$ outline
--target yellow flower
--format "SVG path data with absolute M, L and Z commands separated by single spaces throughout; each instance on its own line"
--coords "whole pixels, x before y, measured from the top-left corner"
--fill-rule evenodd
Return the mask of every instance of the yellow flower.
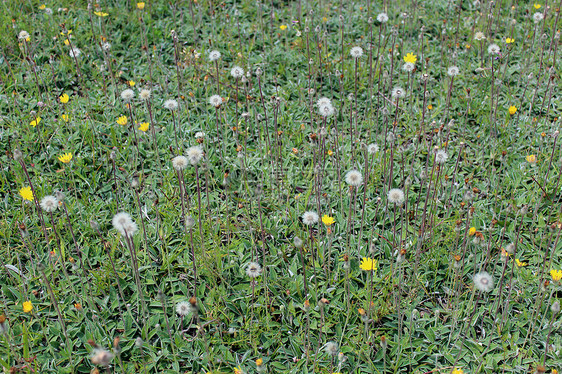
M 69 39 L 65 39 L 64 42 L 65 46 L 69 46 L 70 44 L 70 43 Z
M 541 8 L 541 4 L 539 4 L 535 3 L 534 6 L 535 9 L 537 9 Z
M 412 53 L 407 53 L 407 55 L 403 58 L 406 63 L 416 63 L 417 59 L 417 56 Z
M 537 161 L 537 159 L 535 155 L 533 154 L 526 156 L 526 161 L 532 164 L 536 163 Z
M 562 270 L 558 270 L 552 269 L 550 272 L 550 274 L 552 277 L 554 281 L 560 281 L 562 278 Z
M 280 25 L 280 29 L 284 31 L 285 30 L 287 29 L 287 25 Z
M 469 230 L 469 236 L 473 236 L 476 232 L 476 228 L 475 227 L 471 227 Z
M 433 108 L 433 107 L 430 103 L 427 108 L 429 109 L 427 110 L 432 110 Z
M 517 265 L 517 266 L 522 267 L 526 266 L 529 264 L 525 262 L 521 262 L 519 259 L 515 259 L 515 261 Z
M 452 374 L 464 374 L 463 370 L 455 368 L 451 373 Z
M 263 360 L 264 359 L 260 358 L 256 360 L 256 366 L 258 366 L 258 367 L 263 365 Z
M 514 106 L 510 106 L 508 109 L 510 115 L 514 115 L 516 113 L 518 109 Z
M 506 37 L 506 43 L 509 44 L 514 43 L 515 40 L 512 38 L 508 37 L 507 39 Z
M 234 374 L 243 374 L 243 372 L 240 367 L 235 367 L 234 370 Z
M 44 4 L 43 4 L 39 6 L 39 9 L 42 10 L 46 9 L 46 5 Z
M 31 189 L 31 187 L 24 187 L 19 190 L 19 192 L 20 196 L 25 200 L 32 201 L 34 200 L 33 193 Z
M 25 301 L 23 304 L 23 310 L 25 313 L 29 313 L 33 310 L 33 306 L 31 302 L 29 301 Z
M 69 116 L 67 114 L 63 114 L 62 116 L 61 114 L 61 118 L 64 122 L 68 122 L 69 120 Z
M 330 226 L 331 225 L 335 222 L 334 218 L 327 215 L 323 215 L 322 220 L 322 221 L 326 226 Z
M 328 156 L 332 156 L 333 155 L 333 151 L 332 150 L 328 150 L 327 153 Z
M 145 7 L 145 3 L 143 2 L 138 2 L 137 4 L 137 8 L 141 10 L 143 10 Z
M 376 270 L 377 266 L 377 261 L 373 259 L 363 257 L 361 261 L 360 268 L 363 270 L 367 271 Z
M 68 103 L 69 101 L 69 97 L 66 93 L 62 95 L 59 98 L 60 102 L 64 104 Z
M 95 11 L 97 12 L 94 12 L 94 14 L 100 17 L 104 17 L 108 16 L 108 13 L 103 12 L 99 11 Z
M 58 160 L 64 163 L 68 163 L 72 160 L 73 156 L 72 153 L 65 153 L 59 156 L 58 155 Z
M 126 125 L 127 123 L 127 117 L 123 115 L 121 116 L 117 119 L 117 123 L 121 125 Z
M 36 117 L 36 119 L 30 122 L 30 126 L 35 127 L 40 123 L 41 119 L 40 117 Z
M 142 131 L 142 132 L 146 132 L 147 131 L 149 127 L 149 123 L 147 122 L 145 122 L 140 124 L 138 129 Z
M 134 87 L 136 83 L 132 80 L 131 80 L 127 82 L 130 87 Z

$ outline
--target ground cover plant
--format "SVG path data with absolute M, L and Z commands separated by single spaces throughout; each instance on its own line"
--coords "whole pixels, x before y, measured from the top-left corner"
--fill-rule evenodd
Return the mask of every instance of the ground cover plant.
M 438 0 L 365 2 L 293 1 L 110 1 L 44 2 L 7 0 L 0 3 L 0 145 L 0 215 L 0 365 L 9 373 L 255 373 L 557 373 L 561 365 L 560 305 L 562 272 L 560 255 L 562 226 L 559 74 L 560 2 Z

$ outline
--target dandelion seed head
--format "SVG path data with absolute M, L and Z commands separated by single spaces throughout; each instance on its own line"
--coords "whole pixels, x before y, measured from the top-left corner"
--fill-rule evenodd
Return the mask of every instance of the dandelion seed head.
M 319 217 L 317 213 L 313 211 L 307 211 L 303 213 L 302 218 L 304 224 L 307 225 L 312 225 L 317 223 L 319 219 Z
M 543 13 L 539 12 L 537 12 L 533 14 L 533 19 L 534 23 L 538 23 L 542 21 L 544 18 L 544 17 Z
M 242 78 L 244 75 L 244 69 L 238 66 L 234 66 L 231 70 L 231 76 L 236 79 Z
M 93 356 L 92 354 L 91 360 L 94 365 L 99 365 L 97 366 L 105 367 L 109 366 L 109 365 L 112 360 L 114 356 L 112 353 L 106 350 L 97 348 L 93 352 Z
M 396 99 L 397 98 L 404 98 L 406 94 L 404 89 L 401 87 L 398 86 L 393 88 L 391 94 L 392 98 Z
M 350 54 L 351 56 L 356 59 L 362 57 L 363 53 L 363 49 L 361 47 L 357 46 L 352 48 L 351 47 Z
M 319 113 L 324 117 L 328 117 L 334 114 L 335 113 L 335 109 L 334 108 L 331 104 L 326 104 L 328 105 L 323 105 L 319 107 Z
M 220 59 L 221 55 L 222 54 L 218 51 L 214 50 L 209 53 L 209 61 L 213 62 L 219 59 Z
M 255 278 L 261 275 L 262 269 L 262 268 L 258 263 L 254 262 L 250 262 L 247 267 L 246 269 L 246 273 L 248 277 L 253 278 Z
M 190 147 L 187 151 L 187 156 L 191 165 L 196 165 L 200 162 L 204 155 L 204 153 L 201 147 L 195 146 L 194 147 Z
M 351 186 L 355 187 L 359 187 L 363 182 L 363 178 L 361 173 L 357 170 L 351 170 L 346 174 L 345 179 L 346 183 Z
M 460 72 L 459 68 L 456 66 L 452 66 L 448 68 L 447 73 L 448 75 L 452 77 L 457 76 Z
M 131 89 L 125 89 L 125 90 L 121 92 L 121 98 L 125 101 L 127 102 L 133 99 L 135 95 L 133 90 Z
M 183 301 L 176 304 L 176 312 L 179 316 L 183 317 L 187 315 L 191 312 L 191 305 L 190 303 L 186 301 Z
M 404 193 L 401 189 L 395 188 L 390 190 L 389 190 L 387 194 L 388 200 L 389 202 L 397 205 L 401 205 L 404 201 Z
M 317 104 L 318 108 L 319 107 L 327 105 L 332 105 L 332 103 L 330 99 L 325 97 L 321 97 L 323 98 L 318 99 L 316 104 Z M 311 94 L 313 94 L 312 92 Z
M 500 51 L 500 47 L 497 44 L 493 43 L 489 45 L 487 49 L 489 54 L 499 54 L 501 50 Z
M 164 108 L 173 111 L 177 110 L 178 106 L 178 102 L 176 100 L 172 99 L 169 99 L 164 102 Z
M 484 33 L 480 31 L 477 31 L 474 36 L 474 39 L 478 41 L 482 41 L 482 40 L 486 39 L 486 37 Z
M 482 292 L 490 292 L 493 288 L 494 283 L 493 280 L 492 276 L 488 273 L 484 271 L 484 272 L 477 273 L 473 278 L 474 284 L 476 288 Z
M 209 99 L 209 103 L 216 108 L 220 107 L 221 104 L 222 106 L 223 101 L 222 97 L 219 95 L 212 95 Z
M 370 154 L 374 154 L 378 152 L 379 151 L 379 147 L 376 143 L 372 143 L 367 146 L 367 152 Z
M 81 52 L 81 50 L 80 49 L 76 47 L 72 47 L 69 51 L 69 53 L 70 57 L 77 58 L 80 56 Z
M 30 38 L 30 34 L 26 31 L 25 30 L 21 30 L 18 35 L 18 38 L 20 41 L 24 41 Z
M 402 67 L 403 71 L 409 73 L 411 73 L 415 68 L 415 64 L 410 62 L 406 62 Z
M 126 234 L 126 230 L 125 228 L 132 222 L 132 218 L 131 217 L 128 213 L 124 212 L 120 212 L 120 213 L 115 214 L 112 220 L 112 224 L 115 229 L 123 235 L 125 236 Z
M 304 243 L 302 239 L 297 236 L 295 236 L 293 240 L 293 243 L 296 248 L 302 248 Z
M 385 13 L 379 13 L 376 18 L 378 22 L 383 23 L 384 23 L 388 22 L 389 18 L 387 14 Z
M 149 99 L 151 95 L 151 91 L 148 89 L 141 89 L 139 95 L 142 100 L 147 100 Z
M 173 167 L 176 171 L 180 171 L 185 169 L 188 165 L 188 161 L 187 157 L 179 155 L 180 156 L 177 156 L 172 159 L 172 163 Z
M 551 306 L 551 310 L 553 314 L 556 314 L 560 312 L 560 303 L 559 301 L 555 301 Z
M 51 213 L 55 211 L 57 209 L 58 205 L 58 201 L 56 197 L 51 195 L 47 196 L 46 196 L 41 200 L 40 205 L 42 209 L 46 212 Z
M 124 229 L 124 232 L 125 236 L 132 237 L 138 230 L 138 225 L 132 220 L 126 224 L 123 229 Z
M 435 156 L 435 162 L 438 162 L 436 163 L 441 164 L 445 163 L 448 158 L 448 155 L 446 151 L 442 150 L 438 150 Z
M 325 349 L 328 354 L 334 356 L 338 355 L 338 344 L 334 342 L 330 342 L 326 343 Z
M 105 51 L 109 51 L 111 47 L 111 44 L 107 42 L 104 42 L 102 45 L 102 49 Z

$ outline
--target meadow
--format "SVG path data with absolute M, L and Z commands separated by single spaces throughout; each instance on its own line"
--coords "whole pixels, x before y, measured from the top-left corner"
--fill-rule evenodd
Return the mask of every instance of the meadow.
M 559 64 L 561 2 L 453 0 L 339 1 L 88 0 L 74 1 L 3 0 L 0 4 L 0 365 L 5 373 L 513 373 L 557 373 L 562 370 L 560 300 L 562 296 L 562 219 Z

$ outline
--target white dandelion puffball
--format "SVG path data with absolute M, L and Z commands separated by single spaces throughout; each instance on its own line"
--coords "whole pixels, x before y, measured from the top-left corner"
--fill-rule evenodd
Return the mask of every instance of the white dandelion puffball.
M 217 60 L 220 59 L 221 55 L 222 54 L 218 51 L 214 50 L 209 53 L 209 60 L 212 62 Z
M 125 89 L 125 90 L 121 92 L 121 98 L 125 101 L 129 101 L 133 99 L 135 95 L 133 90 L 131 89 Z
M 255 278 L 261 275 L 262 271 L 262 268 L 258 263 L 254 262 L 250 262 L 247 267 L 246 270 L 246 274 L 251 278 Z
M 372 143 L 367 146 L 367 152 L 370 154 L 374 154 L 378 152 L 379 151 L 379 147 L 376 143 Z
M 385 13 L 379 13 L 376 18 L 378 22 L 383 23 L 384 23 L 388 22 L 389 18 L 387 14 Z
M 188 165 L 188 161 L 187 157 L 183 156 L 179 155 L 181 156 L 177 156 L 172 159 L 172 163 L 173 167 L 176 171 L 180 171 L 185 169 Z
M 200 162 L 204 155 L 204 153 L 201 147 L 195 146 L 194 147 L 190 147 L 187 151 L 187 158 L 188 158 L 191 165 L 196 165 Z
M 30 38 L 30 34 L 27 31 L 23 30 L 18 34 L 18 39 L 22 41 L 24 41 Z
M 411 72 L 415 69 L 415 64 L 414 64 L 410 62 L 406 62 L 402 67 L 403 71 L 410 73 Z
M 302 216 L 303 223 L 306 225 L 312 225 L 317 223 L 319 218 L 318 214 L 316 212 L 312 211 L 306 211 Z
M 404 98 L 406 94 L 404 89 L 401 87 L 397 86 L 392 89 L 391 96 L 396 99 L 397 98 Z
M 346 183 L 351 186 L 355 187 L 359 187 L 363 182 L 363 178 L 361 173 L 357 170 L 351 170 L 346 174 L 345 179 Z
M 126 227 L 132 222 L 132 218 L 131 217 L 128 213 L 124 212 L 120 212 L 115 215 L 112 220 L 112 224 L 115 229 L 123 235 L 126 235 Z
M 70 49 L 69 52 L 70 57 L 77 58 L 80 56 L 81 52 L 82 51 L 78 48 L 74 47 Z
M 244 69 L 238 66 L 234 66 L 231 70 L 231 75 L 233 78 L 238 79 L 244 76 Z
M 138 231 L 138 227 L 136 223 L 135 222 L 131 220 L 128 224 L 125 225 L 123 229 L 124 231 L 124 235 L 130 237 L 134 236 L 134 234 Z
M 319 107 L 326 105 L 332 105 L 331 100 L 325 97 L 321 97 L 323 98 L 318 99 L 316 104 L 317 104 L 318 108 Z
M 488 53 L 493 54 L 499 54 L 500 52 L 500 47 L 496 44 L 492 43 L 494 44 L 490 44 L 487 49 Z
M 476 39 L 474 40 L 480 41 L 486 39 L 485 34 L 483 32 L 479 31 L 477 33 L 476 31 L 474 38 Z
M 457 76 L 460 72 L 459 68 L 456 66 L 452 66 L 448 68 L 447 73 L 448 75 L 452 77 Z
M 356 58 L 358 58 L 362 57 L 363 53 L 363 49 L 361 47 L 357 46 L 352 48 L 351 47 L 350 53 L 351 57 Z
M 537 23 L 541 22 L 544 18 L 544 17 L 543 13 L 537 12 L 535 14 L 534 12 L 533 19 L 535 23 Z
M 173 99 L 169 99 L 164 102 L 164 108 L 168 109 L 169 110 L 173 111 L 177 110 L 178 106 L 178 102 L 177 101 Z
M 102 44 L 102 49 L 105 51 L 109 51 L 111 48 L 111 44 L 107 42 L 106 42 Z
M 189 302 L 183 301 L 176 304 L 176 312 L 179 316 L 183 317 L 189 314 L 191 310 L 191 306 Z
M 51 195 L 47 196 L 46 196 L 41 200 L 40 205 L 42 209 L 46 212 L 51 213 L 55 211 L 57 209 L 58 205 L 58 201 L 56 197 Z
M 222 106 L 223 101 L 222 97 L 219 95 L 212 95 L 209 99 L 209 103 L 216 108 L 218 108 L 221 104 Z
M 148 89 L 141 89 L 139 95 L 142 100 L 147 100 L 149 99 L 151 95 L 151 91 Z
M 435 162 L 439 163 L 437 164 L 441 164 L 445 163 L 448 158 L 448 154 L 443 150 L 438 150 L 435 156 Z
M 387 195 L 389 202 L 394 204 L 401 205 L 404 201 L 404 192 L 400 189 L 397 188 L 389 190 Z
M 484 272 L 477 273 L 473 278 L 474 284 L 476 288 L 482 292 L 488 293 L 489 292 L 493 289 L 494 283 L 492 276 L 488 273 L 484 271 Z
M 323 105 L 319 107 L 319 114 L 323 116 L 323 117 L 327 117 L 332 115 L 335 113 L 335 109 L 334 108 L 331 104 L 326 104 L 328 105 Z
M 204 133 L 205 132 L 199 131 L 194 134 L 196 135 L 194 135 L 196 139 L 202 139 L 204 138 L 206 134 Z

